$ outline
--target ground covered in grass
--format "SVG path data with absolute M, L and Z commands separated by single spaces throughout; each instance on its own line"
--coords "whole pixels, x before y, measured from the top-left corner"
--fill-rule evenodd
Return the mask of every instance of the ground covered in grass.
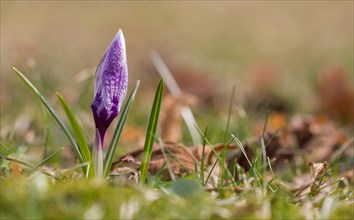
M 18 179 L 12 179 L 2 180 L 2 190 L 9 192 L 2 195 L 1 211 L 2 219 L 92 219 L 135 219 L 148 218 L 171 219 L 211 219 L 218 218 L 233 219 L 238 218 L 249 219 L 253 218 L 260 219 L 268 218 L 279 219 L 352 219 L 353 213 L 352 202 L 342 198 L 349 192 L 336 192 L 319 203 L 315 203 L 309 199 L 304 202 L 292 202 L 292 195 L 280 189 L 276 194 L 264 194 L 257 189 L 251 189 L 236 193 L 231 190 L 223 192 L 228 195 L 221 199 L 216 192 L 205 192 L 195 180 L 176 181 L 172 186 L 155 189 L 149 186 L 132 185 L 128 186 L 119 186 L 105 182 L 95 181 L 77 181 L 69 183 L 53 183 L 48 177 L 40 173 L 34 173 L 31 177 L 31 181 Z
M 205 144 L 198 147 L 190 147 L 172 142 L 167 142 L 162 145 L 156 144 L 153 148 L 147 183 L 142 184 L 140 178 L 140 161 L 143 150 L 139 148 L 123 155 L 114 163 L 108 179 L 85 179 L 79 165 L 73 166 L 67 169 L 60 168 L 63 161 L 56 165 L 54 161 L 62 151 L 34 165 L 21 159 L 23 152 L 19 147 L 16 152 L 12 146 L 3 146 L 1 154 L 1 219 L 55 219 L 59 217 L 63 219 L 133 219 L 150 218 L 173 219 L 307 219 L 352 219 L 354 213 L 353 196 L 352 139 L 348 139 L 335 149 L 331 148 L 338 143 L 328 139 L 333 137 L 327 133 L 322 141 L 323 133 L 319 135 L 309 131 L 312 137 L 306 141 L 309 145 L 290 148 L 283 141 L 291 137 L 292 133 L 281 134 L 286 136 L 273 135 L 263 136 L 251 144 L 238 142 L 236 137 L 235 144 L 230 144 L 225 148 L 223 144 L 211 145 L 204 135 Z M 226 153 L 224 172 L 221 163 L 223 153 Z M 300 127 L 295 132 L 304 134 L 306 129 Z M 317 149 L 322 151 L 312 155 L 311 150 Z M 325 162 L 312 163 L 312 159 L 316 161 L 321 160 Z M 263 145 L 266 153 L 262 152 Z M 266 155 L 266 161 L 262 155 Z M 327 127 L 331 132 L 336 133 Z
M 354 157 L 353 26 L 353 1 L 301 2 L 110 2 L 19 2 L 1 1 L 1 13 L 0 164 L 0 219 L 292 219 L 354 219 Z M 16 75 L 12 67 L 20 69 L 44 95 L 69 128 L 69 122 L 55 95 L 58 90 L 70 107 L 91 149 L 94 144 L 95 127 L 89 105 L 93 101 L 94 69 L 118 28 L 123 30 L 126 41 L 129 71 L 129 92 L 136 81 L 140 79 L 140 86 L 121 135 L 109 175 L 104 179 L 86 178 L 79 163 L 66 136 L 51 115 L 30 90 Z M 163 94 L 158 127 L 151 152 L 146 183 L 141 178 L 141 168 L 150 110 L 153 103 L 156 86 L 162 75 L 166 83 Z M 152 55 L 157 53 L 171 71 L 182 93 L 177 97 L 173 90 Z M 116 119 L 106 133 L 105 152 L 117 124 Z M 193 113 L 196 123 L 190 128 L 191 117 L 184 117 L 187 108 Z

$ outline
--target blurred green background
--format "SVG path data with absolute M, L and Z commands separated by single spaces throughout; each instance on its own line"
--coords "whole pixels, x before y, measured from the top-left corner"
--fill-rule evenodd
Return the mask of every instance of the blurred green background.
M 93 76 L 96 66 L 118 29 L 123 29 L 126 40 L 130 79 L 130 85 L 140 78 L 142 86 L 137 98 L 141 104 L 135 104 L 135 109 L 146 112 L 144 116 L 135 116 L 135 121 L 144 121 L 148 114 L 154 89 L 159 79 L 148 58 L 149 51 L 155 49 L 160 52 L 173 72 L 195 72 L 212 76 L 211 92 L 223 90 L 217 99 L 226 100 L 219 108 L 226 109 L 232 85 L 237 85 L 237 99 L 242 103 L 242 95 L 257 85 L 252 79 L 262 68 L 275 70 L 276 76 L 270 79 L 272 88 L 290 100 L 294 101 L 301 111 L 311 111 L 314 107 L 314 84 L 319 76 L 334 67 L 343 68 L 353 78 L 353 1 L 287 1 L 283 2 L 273 1 L 208 1 L 204 2 L 194 1 L 171 2 L 87 1 L 1 1 L 1 91 L 0 89 L 2 139 L 8 136 L 16 125 L 16 119 L 25 113 L 41 119 L 38 126 L 43 128 L 43 111 L 40 111 L 39 103 L 13 72 L 12 67 L 16 67 L 32 79 L 55 104 L 55 92 L 59 90 L 80 113 L 83 122 L 93 126 L 89 106 L 93 96 L 92 89 L 93 85 L 92 77 L 80 82 L 80 77 Z

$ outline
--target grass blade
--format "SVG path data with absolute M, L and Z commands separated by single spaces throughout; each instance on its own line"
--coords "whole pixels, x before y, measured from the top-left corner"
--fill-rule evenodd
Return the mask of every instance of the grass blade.
M 169 161 L 169 157 L 167 157 L 165 150 L 165 146 L 160 136 L 158 139 L 161 150 L 162 153 L 164 158 L 165 162 L 167 162 L 167 168 L 168 170 L 172 181 L 175 181 L 176 179 L 176 178 L 172 169 L 171 163 Z M 154 175 L 157 176 L 159 175 Z
M 28 171 L 28 174 L 32 173 L 34 171 L 39 167 L 40 167 L 50 160 L 54 157 L 60 153 L 65 149 L 63 148 L 60 149 L 53 153 L 48 156 L 37 164 L 30 169 L 30 171 Z
M 143 184 L 145 181 L 147 172 L 151 157 L 152 149 L 156 132 L 158 121 L 160 110 L 162 98 L 163 88 L 163 80 L 161 79 L 158 85 L 155 96 L 152 108 L 151 110 L 149 122 L 145 141 L 143 155 L 141 163 L 141 180 Z
M 48 150 L 50 141 L 51 141 L 53 136 L 52 127 L 52 121 L 50 120 L 50 116 L 44 108 L 43 107 L 44 120 L 45 120 L 46 128 L 44 143 L 43 156 L 43 161 L 47 156 Z
M 226 154 L 226 150 L 228 146 L 227 144 L 228 134 L 229 133 L 231 117 L 233 104 L 234 104 L 235 94 L 236 87 L 234 86 L 233 86 L 229 104 L 229 109 L 227 121 L 225 133 L 224 138 L 224 148 L 220 156 L 221 158 L 221 159 L 220 163 L 223 164 L 225 163 Z M 220 168 L 220 172 L 219 185 L 223 184 L 224 182 L 224 178 L 225 174 L 224 165 L 221 165 Z
M 49 102 L 41 93 L 31 82 L 30 80 L 23 75 L 20 71 L 13 67 L 14 70 L 21 79 L 34 93 L 37 97 L 44 105 L 52 115 L 56 121 L 60 126 L 64 132 L 71 143 L 77 158 L 80 162 L 81 163 L 83 162 L 83 158 L 78 146 L 72 135 L 67 128 L 64 123 L 55 110 Z
M 65 112 L 74 132 L 76 140 L 78 144 L 79 149 L 82 154 L 83 160 L 83 162 L 89 162 L 89 166 L 85 166 L 84 165 L 83 170 L 85 174 L 87 173 L 89 177 L 94 177 L 94 171 L 92 167 L 92 159 L 90 149 L 84 134 L 80 126 L 70 108 L 60 93 L 57 92 L 56 94 Z
M 9 161 L 24 165 L 31 168 L 33 167 L 32 165 L 24 161 L 14 158 L 8 157 L 4 155 L 0 154 L 0 158 L 3 158 L 1 159 Z
M 205 162 L 205 148 L 206 142 L 204 137 L 203 140 L 202 152 L 201 165 L 201 169 L 200 167 L 201 172 L 200 173 L 200 177 L 204 186 L 207 183 L 205 182 L 204 181 Z M 206 127 L 205 130 L 204 135 L 207 136 L 208 127 Z
M 182 92 L 171 72 L 157 51 L 152 51 L 150 54 L 150 59 L 155 68 L 159 74 L 164 80 L 164 82 L 167 87 L 171 93 L 174 97 L 179 98 L 182 96 Z M 181 112 L 182 117 L 186 124 L 193 142 L 194 146 L 197 147 L 201 142 L 200 136 L 194 125 L 196 124 L 196 121 L 190 107 L 186 106 L 182 107 Z
M 160 168 L 159 168 L 154 177 L 159 180 L 160 178 L 160 176 L 163 170 L 169 161 L 169 159 L 167 159 L 167 161 L 166 159 Z
M 127 101 L 121 113 L 118 123 L 116 127 L 111 141 L 104 161 L 104 176 L 108 175 L 111 168 L 113 158 L 116 151 L 117 145 L 124 126 L 126 121 L 127 116 L 131 107 L 140 83 L 139 79 L 135 85 L 127 100 Z
M 217 160 L 213 166 L 214 167 L 216 163 L 220 161 L 221 159 L 217 152 L 215 150 L 213 146 L 207 138 L 199 128 L 196 124 L 195 126 L 196 128 L 204 140 L 210 147 L 215 156 L 216 156 Z M 233 185 L 236 187 L 236 182 L 231 173 L 227 167 L 225 167 L 227 165 L 219 163 L 221 165 L 219 166 L 224 166 L 224 170 L 225 170 L 231 180 Z M 213 169 L 214 169 L 213 167 L 211 171 L 210 171 L 208 176 L 205 182 L 206 185 L 207 183 Z

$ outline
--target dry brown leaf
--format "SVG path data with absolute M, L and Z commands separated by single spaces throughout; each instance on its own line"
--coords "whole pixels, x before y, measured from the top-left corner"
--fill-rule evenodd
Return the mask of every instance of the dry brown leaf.
M 311 161 L 324 161 L 345 146 L 349 146 L 348 138 L 344 135 L 341 132 L 333 122 L 324 117 L 302 116 L 296 116 L 290 119 L 290 123 L 282 126 L 284 119 L 282 115 L 275 115 L 275 124 L 273 128 L 277 127 L 276 131 L 267 131 L 263 138 L 265 144 L 267 156 L 271 159 L 276 159 L 272 166 L 274 169 L 283 168 L 286 162 L 295 162 L 296 159 Z M 170 180 L 171 176 L 169 168 L 171 168 L 174 175 L 178 178 L 191 174 L 195 172 L 195 163 L 199 168 L 202 158 L 203 150 L 203 146 L 193 147 L 187 147 L 182 144 L 168 141 L 164 142 L 165 156 L 160 145 L 156 143 L 153 147 L 151 159 L 148 170 L 153 175 L 157 173 L 166 161 L 166 156 L 169 164 L 163 168 L 161 174 L 162 179 L 166 180 Z M 312 179 L 309 174 L 309 181 L 302 181 L 303 183 L 295 187 L 289 187 L 298 191 L 301 196 L 312 192 L 321 185 L 315 179 L 327 170 L 328 162 L 323 163 L 311 163 L 311 167 L 314 169 Z M 241 168 L 246 171 L 250 169 L 250 165 L 244 154 L 240 150 L 239 146 L 231 145 L 227 147 L 226 165 L 232 172 L 236 160 Z M 125 167 L 120 172 L 131 172 L 126 167 L 138 170 L 138 167 L 122 166 L 123 162 L 131 161 L 138 166 L 140 166 L 143 150 L 143 146 L 123 156 L 113 164 L 113 169 Z M 205 175 L 209 174 L 211 168 L 218 159 L 214 152 L 220 153 L 224 148 L 223 143 L 212 146 L 214 150 L 213 152 L 210 146 L 205 146 Z M 252 161 L 254 156 L 254 146 L 260 146 L 260 137 L 253 141 L 243 145 L 248 158 Z M 220 171 L 220 166 L 217 162 L 210 179 L 208 183 L 213 188 Z
M 343 122 L 350 123 L 354 124 L 354 92 L 352 86 L 353 78 L 350 78 L 348 74 L 341 68 L 337 68 L 329 71 L 319 80 L 319 88 L 318 95 L 320 102 L 320 107 L 321 111 L 334 118 L 342 120 Z
M 250 85 L 250 91 L 247 92 L 246 96 L 246 108 L 251 111 L 257 114 L 266 110 L 269 110 L 278 112 L 287 113 L 291 112 L 292 108 L 292 103 L 279 96 L 279 92 L 274 89 L 279 81 L 279 72 L 276 67 L 269 63 L 261 63 L 256 65 L 249 71 L 248 76 L 249 76 L 247 85 Z
M 195 68 L 189 67 L 184 66 L 186 65 L 180 66 L 172 65 L 171 68 L 177 82 L 183 92 L 193 95 L 199 98 L 203 103 L 210 104 L 214 104 L 216 95 L 218 89 L 217 80 L 213 78 L 211 74 L 206 71 Z
M 331 192 L 331 187 L 323 187 L 326 186 L 331 186 L 332 182 L 331 178 L 324 179 L 322 178 L 329 166 L 329 163 L 327 161 L 319 163 L 314 163 L 310 162 L 309 164 L 311 173 L 309 174 L 305 174 L 298 176 L 294 178 L 293 183 L 284 184 L 286 188 L 295 192 L 295 196 L 297 200 L 301 200 L 306 198 L 311 197 L 313 201 L 318 201 L 323 198 Z
M 309 162 L 309 165 L 311 169 L 311 178 L 313 182 L 317 180 L 316 179 L 321 175 L 324 174 L 328 167 L 329 167 L 329 164 L 326 160 L 325 162 L 319 163 L 317 163 Z
M 162 103 L 160 115 L 161 132 L 161 136 L 163 141 L 173 142 L 177 143 L 181 141 L 182 131 L 182 120 L 181 111 L 183 107 L 188 106 L 195 106 L 198 102 L 198 98 L 192 95 L 187 94 L 183 94 L 180 98 L 175 97 L 170 94 L 164 96 Z
M 188 148 L 181 144 L 169 142 L 164 143 L 164 148 L 168 159 L 168 163 L 170 164 L 174 174 L 177 177 L 181 177 L 190 174 L 194 172 L 194 165 L 197 160 Z M 163 165 L 165 161 L 161 147 L 157 144 L 155 144 L 152 150 L 152 154 L 148 170 L 153 175 L 157 173 Z M 122 167 L 121 165 L 126 158 L 134 158 L 134 163 L 140 166 L 141 162 L 141 158 L 143 153 L 143 146 L 127 154 L 118 159 L 118 161 L 114 162 L 112 166 L 112 171 L 118 167 Z M 165 166 L 162 171 L 161 174 L 162 179 L 167 180 L 171 179 L 167 166 Z
M 338 127 L 338 126 L 328 119 L 321 116 L 316 117 L 310 116 L 294 116 L 287 127 L 286 125 L 286 132 L 288 132 L 288 135 L 294 135 L 296 142 L 292 144 L 299 147 L 298 148 L 304 151 L 303 154 L 307 161 L 322 161 L 329 160 L 332 154 L 341 147 L 349 139 Z
M 127 155 L 123 157 L 118 161 L 113 164 L 111 171 L 109 175 L 110 180 L 111 180 L 116 183 L 123 185 L 129 182 L 130 183 L 138 183 L 139 177 L 139 173 L 140 165 L 135 162 L 134 158 L 130 155 Z
M 312 182 L 309 188 L 310 189 L 310 193 L 312 196 L 316 196 L 317 195 L 321 192 L 321 188 L 320 188 L 324 183 L 323 179 L 321 177 L 326 171 L 329 166 L 329 163 L 326 161 L 322 163 L 316 163 L 310 162 L 309 164 L 311 171 L 311 178 Z
M 281 112 L 274 112 L 270 114 L 268 120 L 267 129 L 272 132 L 276 132 L 278 130 L 282 128 L 286 125 L 287 121 L 287 115 Z
M 10 165 L 10 169 L 13 175 L 16 177 L 20 176 L 21 174 L 22 169 L 21 169 L 20 165 L 16 162 L 11 162 Z
M 294 116 L 291 120 L 288 126 L 287 125 L 287 130 L 294 135 L 295 135 L 299 148 L 303 148 L 304 144 L 311 140 L 311 139 L 313 136 L 314 135 L 310 128 L 311 125 L 313 121 L 312 122 L 312 117 L 308 116 L 302 116 L 298 115 L 300 116 Z
M 286 116 L 281 113 L 275 113 L 274 116 L 270 115 L 270 118 L 275 117 L 273 122 L 268 123 L 267 130 L 264 137 L 264 140 L 266 147 L 267 156 L 271 159 L 275 158 L 275 168 L 287 161 L 291 161 L 296 158 L 297 162 L 312 161 L 324 161 L 333 159 L 334 154 L 337 157 L 344 154 L 351 156 L 353 155 L 348 146 L 352 146 L 351 138 L 346 135 L 345 130 L 340 129 L 337 124 L 322 115 L 318 116 L 302 115 L 296 115 L 289 119 L 289 122 L 281 126 L 286 117 Z M 248 147 L 253 145 L 260 146 L 260 137 L 254 142 L 244 144 L 250 149 L 251 149 L 249 153 L 252 154 L 252 148 Z M 260 131 L 259 129 L 254 132 L 260 136 Z M 247 168 L 247 162 L 243 165 Z M 264 122 L 261 123 L 264 127 Z M 274 128 L 279 128 L 275 130 Z M 239 164 L 243 166 L 242 163 Z

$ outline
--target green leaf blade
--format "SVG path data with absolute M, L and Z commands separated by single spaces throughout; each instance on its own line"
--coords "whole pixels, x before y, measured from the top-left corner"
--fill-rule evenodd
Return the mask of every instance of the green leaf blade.
M 37 164 L 31 168 L 29 172 L 27 173 L 32 173 L 34 171 L 38 168 L 42 166 L 56 156 L 64 150 L 64 148 L 60 149 L 51 154 Z
M 141 163 L 141 182 L 144 183 L 145 181 L 147 172 L 151 157 L 152 149 L 154 142 L 157 127 L 161 105 L 163 90 L 163 80 L 161 79 L 158 85 L 154 99 L 153 105 L 151 111 L 149 121 L 144 147 L 143 155 Z
M 109 173 L 116 150 L 119 139 L 125 124 L 127 116 L 129 112 L 131 107 L 137 91 L 140 83 L 140 81 L 138 80 L 129 96 L 123 109 L 122 110 L 118 123 L 116 127 L 111 141 L 104 161 L 104 174 L 106 177 Z
M 60 93 L 57 92 L 57 96 L 65 112 L 74 132 L 79 149 L 82 154 L 84 163 L 85 162 L 89 162 L 89 167 L 83 166 L 83 170 L 86 175 L 87 172 L 88 177 L 94 177 L 94 171 L 92 167 L 92 159 L 90 149 L 84 134 L 78 122 L 75 117 L 70 108 Z
M 78 146 L 72 135 L 60 117 L 52 106 L 49 102 L 44 96 L 32 83 L 28 78 L 23 75 L 20 71 L 13 67 L 13 68 L 16 73 L 21 79 L 32 91 L 36 96 L 44 105 L 62 129 L 70 142 L 71 142 L 72 145 L 77 158 L 78 159 L 80 163 L 84 163 L 83 158 Z

